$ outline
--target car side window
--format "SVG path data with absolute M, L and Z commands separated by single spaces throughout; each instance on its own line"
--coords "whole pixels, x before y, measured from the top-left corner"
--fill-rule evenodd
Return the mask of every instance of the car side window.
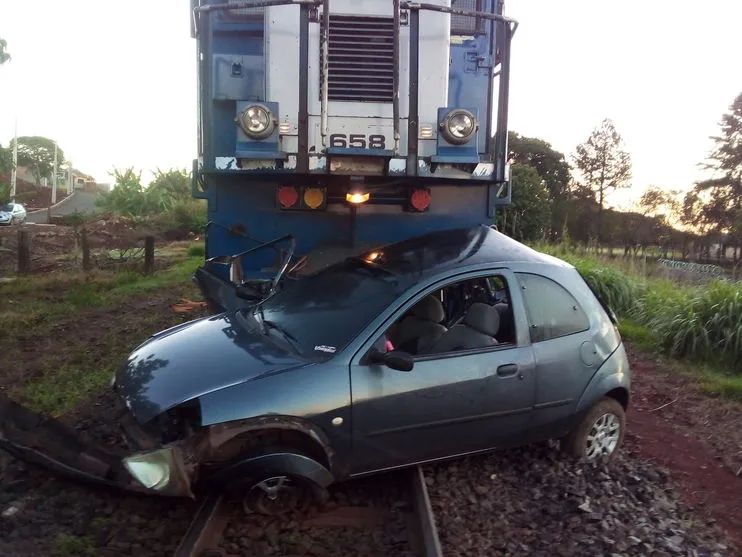
M 540 275 L 524 273 L 515 273 L 521 288 L 529 325 L 531 341 L 535 343 L 565 336 L 588 330 L 590 326 L 588 317 L 577 301 L 563 286 L 552 280 Z
M 435 292 L 421 298 L 387 330 L 383 338 L 376 341 L 375 348 L 384 351 L 399 350 L 420 358 L 516 344 L 515 323 L 509 293 L 507 280 L 503 276 L 494 275 L 452 283 Z

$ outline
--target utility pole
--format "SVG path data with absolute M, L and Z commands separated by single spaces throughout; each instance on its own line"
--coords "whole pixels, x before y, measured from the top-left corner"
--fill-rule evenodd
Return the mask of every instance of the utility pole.
M 12 168 L 11 177 L 11 200 L 15 201 L 16 194 L 17 172 L 18 146 L 17 119 L 16 115 L 15 122 L 15 131 Z
M 69 161 L 68 164 L 68 168 L 67 189 L 67 194 L 69 195 L 71 194 L 73 190 L 73 186 L 72 182 L 73 178 L 73 169 L 72 165 Z
M 57 143 L 55 140 L 55 145 L 54 164 L 52 182 L 52 192 L 51 205 L 56 204 L 57 188 L 57 183 L 58 161 L 58 152 Z

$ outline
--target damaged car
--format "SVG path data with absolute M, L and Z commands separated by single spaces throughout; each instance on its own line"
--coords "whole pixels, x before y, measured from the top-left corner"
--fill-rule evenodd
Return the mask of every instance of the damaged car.
M 630 394 L 630 369 L 613 314 L 571 265 L 526 247 L 491 228 L 482 226 L 432 233 L 360 253 L 300 277 L 283 277 L 267 295 L 240 308 L 183 324 L 157 334 L 135 349 L 111 382 L 125 412 L 120 425 L 132 452 L 97 475 L 128 474 L 129 484 L 149 493 L 192 497 L 203 491 L 222 489 L 241 496 L 246 511 L 275 514 L 323 500 L 330 484 L 383 471 L 558 438 L 566 455 L 584 459 L 611 459 L 622 445 Z

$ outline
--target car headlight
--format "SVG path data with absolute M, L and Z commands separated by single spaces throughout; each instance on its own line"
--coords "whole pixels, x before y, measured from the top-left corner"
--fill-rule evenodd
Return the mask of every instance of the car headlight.
M 130 456 L 123 459 L 124 465 L 131 475 L 145 487 L 151 489 L 162 489 L 169 484 L 173 462 L 172 449 L 167 448 Z
M 462 109 L 458 109 L 450 112 L 440 124 L 441 133 L 448 142 L 454 144 L 462 144 L 467 143 L 478 127 L 478 123 L 476 117 L 469 111 Z
M 269 108 L 260 104 L 254 104 L 246 107 L 238 116 L 237 121 L 245 134 L 254 139 L 263 139 L 272 135 L 277 124 L 277 120 Z

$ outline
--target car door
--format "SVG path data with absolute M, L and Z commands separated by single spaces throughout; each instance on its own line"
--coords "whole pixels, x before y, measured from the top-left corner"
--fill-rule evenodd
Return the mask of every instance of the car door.
M 414 357 L 414 368 L 408 372 L 394 370 L 384 365 L 371 363 L 365 357 L 386 329 L 412 305 L 433 291 L 442 288 L 440 282 L 436 287 L 427 289 L 411 300 L 373 336 L 367 342 L 352 361 L 350 370 L 352 403 L 353 435 L 352 473 L 357 474 L 517 443 L 529 426 L 535 388 L 534 357 L 529 343 L 515 343 L 482 349 Z
M 534 436 L 543 438 L 562 434 L 570 427 L 579 398 L 597 369 L 599 362 L 593 355 L 595 351 L 589 317 L 574 296 L 563 286 L 551 278 L 535 273 L 517 272 L 516 276 L 524 303 L 536 365 L 536 387 L 532 425 Z

